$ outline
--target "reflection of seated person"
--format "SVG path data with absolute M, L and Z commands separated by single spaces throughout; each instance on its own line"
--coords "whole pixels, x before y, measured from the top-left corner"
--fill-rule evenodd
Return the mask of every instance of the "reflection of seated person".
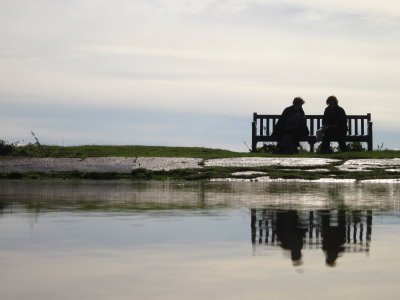
M 301 250 L 303 246 L 303 240 L 305 236 L 306 229 L 300 228 L 299 223 L 298 216 L 296 211 L 283 211 L 281 212 L 277 212 L 277 216 L 276 231 L 277 237 L 280 242 L 283 249 L 290 250 L 292 259 L 293 265 L 297 266 L 302 264 L 301 257 L 302 257 Z
M 286 154 L 293 154 L 298 152 L 298 148 L 300 145 L 299 141 L 301 137 L 309 135 L 309 131 L 307 127 L 306 122 L 305 114 L 303 110 L 302 105 L 305 103 L 303 99 L 297 96 L 293 101 L 293 105 L 285 108 L 274 128 L 272 136 L 278 141 L 278 147 L 280 152 Z
M 346 241 L 346 230 L 345 211 L 339 211 L 338 220 L 337 226 L 331 226 L 330 219 L 330 215 L 329 211 L 324 211 L 321 216 L 322 224 L 322 248 L 325 253 L 326 257 L 326 264 L 332 267 L 336 265 L 336 260 L 344 250 L 344 245 Z

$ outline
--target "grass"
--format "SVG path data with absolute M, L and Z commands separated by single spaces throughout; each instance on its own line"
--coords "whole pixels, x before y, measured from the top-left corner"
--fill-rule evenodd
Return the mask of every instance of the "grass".
M 40 147 L 33 145 L 27 145 L 29 146 L 15 147 L 12 153 L 2 157 L 69 157 L 73 158 L 100 157 L 189 157 L 206 159 L 217 158 L 242 157 L 252 157 L 256 156 L 267 157 L 281 157 L 286 155 L 274 154 L 262 152 L 251 153 L 247 152 L 236 152 L 227 150 L 198 147 L 177 147 L 155 146 L 133 146 L 127 145 L 123 146 L 103 145 L 66 146 L 56 146 L 40 145 Z M 300 152 L 299 154 L 287 156 L 288 157 L 329 157 L 347 160 L 348 159 L 359 159 L 366 158 L 370 159 L 377 158 L 395 158 L 400 157 L 400 151 L 385 150 L 383 151 L 371 151 L 349 152 L 329 154 L 322 154 L 306 152 Z
M 27 146 L 16 147 L 14 152 L 8 155 L 8 157 L 69 157 L 73 158 L 100 157 L 186 157 L 209 158 L 216 158 L 238 156 L 244 155 L 245 156 L 250 156 L 253 154 L 247 153 L 240 153 L 227 150 L 196 147 L 176 147 L 154 146 L 131 146 L 95 145 L 73 146 L 54 146 L 42 145 L 41 148 L 34 152 L 32 145 Z

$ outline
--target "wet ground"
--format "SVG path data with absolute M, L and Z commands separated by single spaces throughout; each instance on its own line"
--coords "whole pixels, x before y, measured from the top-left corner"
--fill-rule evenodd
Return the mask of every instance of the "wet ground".
M 18 171 L 20 172 L 39 171 L 48 172 L 71 171 L 75 170 L 79 171 L 96 172 L 131 172 L 133 169 L 142 168 L 155 171 L 160 170 L 189 169 L 208 167 L 212 166 L 219 167 L 253 167 L 272 166 L 287 167 L 294 171 L 318 172 L 329 171 L 327 168 L 334 163 L 339 170 L 349 172 L 358 171 L 369 172 L 375 169 L 382 169 L 388 172 L 400 172 L 400 158 L 388 159 L 353 159 L 342 162 L 336 159 L 318 158 L 293 158 L 287 157 L 277 158 L 255 157 L 244 157 L 213 159 L 203 160 L 199 158 L 135 157 L 130 158 L 118 157 L 101 157 L 97 158 L 20 158 L 0 159 L 0 172 Z M 283 180 L 281 179 L 270 179 L 266 173 L 258 172 L 256 181 L 262 181 Z M 232 176 L 257 174 L 248 170 L 248 172 L 233 173 Z M 320 179 L 319 181 L 338 181 L 327 174 L 327 178 Z M 400 179 L 386 179 L 385 182 L 400 182 Z M 247 179 L 228 179 L 221 180 L 245 180 Z M 292 179 L 292 181 L 305 181 L 300 179 Z M 346 183 L 354 179 L 345 179 Z
M 199 158 L 149 157 L 126 158 L 122 157 L 99 157 L 95 158 L 18 158 L 0 159 L 0 171 L 62 171 L 77 170 L 81 171 L 116 172 L 128 172 L 136 168 L 143 168 L 151 170 L 169 170 L 187 168 L 199 168 L 212 166 L 227 167 L 252 167 L 269 166 L 302 167 L 329 166 L 330 164 L 339 162 L 341 161 L 336 159 L 316 158 L 288 158 L 244 157 L 211 159 L 203 160 Z M 345 171 L 367 171 L 373 169 L 385 169 L 389 171 L 396 171 L 400 170 L 400 158 L 392 159 L 352 159 L 338 165 L 339 169 Z
M 340 170 L 347 171 L 366 171 L 374 169 L 384 169 L 390 172 L 396 172 L 400 171 L 400 158 L 395 158 L 393 159 L 358 159 L 348 160 L 338 167 Z
M 300 167 L 311 166 L 309 167 L 318 166 L 322 166 L 330 164 L 339 161 L 335 159 L 315 158 L 289 158 L 285 157 L 281 158 L 252 157 L 237 157 L 235 158 L 209 159 L 205 161 L 205 166 L 209 166 L 242 167 L 248 167 L 271 166 Z
M 144 168 L 150 170 L 169 170 L 187 168 L 199 168 L 212 166 L 227 167 L 253 167 L 266 166 L 305 167 L 326 166 L 339 161 L 334 159 L 314 158 L 275 158 L 253 157 L 246 157 L 228 158 L 203 160 L 198 158 L 181 158 L 149 157 L 128 158 L 118 157 L 101 157 L 99 158 L 88 158 L 84 159 L 76 158 L 22 158 L 0 159 L 0 171 L 69 171 L 73 170 L 84 171 L 107 172 L 129 172 L 133 169 L 140 168 Z

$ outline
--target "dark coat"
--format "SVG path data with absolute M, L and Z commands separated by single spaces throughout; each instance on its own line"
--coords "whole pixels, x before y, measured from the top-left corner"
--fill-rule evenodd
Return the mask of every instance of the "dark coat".
M 286 133 L 291 135 L 292 137 L 297 139 L 303 136 L 309 136 L 309 131 L 306 123 L 305 114 L 302 108 L 298 111 L 293 105 L 284 109 L 284 110 L 274 128 L 272 136 L 276 138 L 279 142 Z M 295 125 L 288 129 L 287 124 L 290 119 L 298 113 L 299 114 Z
M 347 117 L 345 112 L 343 108 L 337 105 L 333 106 L 329 106 L 325 109 L 322 121 L 322 125 L 325 126 L 331 127 L 338 130 L 340 132 L 346 133 L 348 131 L 347 122 Z

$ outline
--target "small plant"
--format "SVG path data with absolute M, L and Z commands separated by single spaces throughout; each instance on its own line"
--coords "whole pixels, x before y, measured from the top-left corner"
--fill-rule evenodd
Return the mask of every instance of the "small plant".
M 28 144 L 24 145 L 20 145 L 19 142 L 16 142 L 12 144 L 9 144 L 13 146 L 12 152 L 8 155 L 16 156 L 35 157 L 46 156 L 47 152 L 47 147 L 42 145 L 37 137 L 33 131 L 31 131 L 31 135 L 32 135 L 35 141 L 34 143 L 29 142 Z
M 244 144 L 247 148 L 249 152 L 252 152 L 252 149 L 247 145 L 246 141 L 243 141 Z
M 356 152 L 365 151 L 365 150 L 362 146 L 361 142 L 355 142 L 351 143 L 348 143 L 347 146 L 347 150 L 350 152 Z
M 335 147 L 329 146 L 329 153 L 333 153 L 337 152 L 337 147 Z M 320 143 L 316 149 L 316 153 L 322 153 L 322 143 Z
M 365 151 L 365 150 L 360 142 L 355 142 L 351 143 L 348 143 L 346 144 L 348 153 L 349 152 L 360 152 Z M 330 146 L 329 149 L 329 153 L 336 153 L 340 152 L 340 150 L 339 146 Z M 321 147 L 322 143 L 316 148 L 316 153 L 322 153 L 322 151 Z
M 30 143 L 24 147 L 23 151 L 25 155 L 30 156 L 41 156 L 45 155 L 45 150 L 43 146 L 36 135 L 33 131 L 31 131 L 31 135 L 32 135 L 35 141 L 35 143 Z
M 37 147 L 42 148 L 42 146 L 39 140 L 36 136 L 34 132 L 32 131 L 31 130 L 31 134 L 35 140 L 35 141 L 34 145 L 39 146 Z
M 279 151 L 278 145 L 275 143 L 269 143 L 271 144 L 264 143 L 262 147 L 257 149 L 258 150 L 257 152 L 275 153 L 278 153 Z

